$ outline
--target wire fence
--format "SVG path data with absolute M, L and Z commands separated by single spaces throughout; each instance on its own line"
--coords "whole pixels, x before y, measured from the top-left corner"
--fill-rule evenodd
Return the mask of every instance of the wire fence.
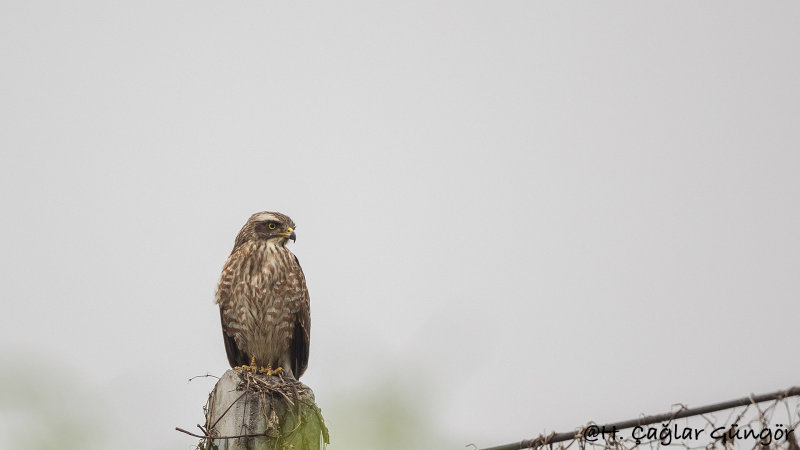
M 487 448 L 482 450 L 510 450 L 533 449 L 564 450 L 630 450 L 657 449 L 663 447 L 680 447 L 690 450 L 766 449 L 800 450 L 795 431 L 800 425 L 800 387 L 794 387 L 783 391 L 743 398 L 695 408 L 690 408 L 681 404 L 676 405 L 671 412 L 602 425 L 591 422 L 570 432 L 548 434 L 510 444 Z

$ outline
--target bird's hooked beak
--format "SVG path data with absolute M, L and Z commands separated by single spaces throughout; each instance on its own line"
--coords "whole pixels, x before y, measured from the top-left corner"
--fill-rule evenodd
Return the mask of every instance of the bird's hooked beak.
M 296 241 L 296 234 L 293 229 L 292 227 L 288 227 L 286 232 L 281 234 L 281 236 L 283 236 L 293 241 Z

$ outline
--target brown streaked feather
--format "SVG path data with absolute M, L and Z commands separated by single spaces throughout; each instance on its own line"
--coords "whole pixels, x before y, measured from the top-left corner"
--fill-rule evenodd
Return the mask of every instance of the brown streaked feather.
M 304 299 L 301 307 L 296 316 L 291 346 L 292 364 L 292 369 L 297 378 L 301 376 L 307 368 L 310 351 L 310 301 L 303 273 L 298 258 L 294 255 L 297 270 L 302 278 L 303 294 Z
M 225 332 L 225 322 L 222 307 L 220 310 L 220 314 L 223 330 L 223 338 L 227 356 L 229 363 L 232 367 L 245 365 L 249 364 L 250 361 L 244 353 L 240 350 L 235 341 L 234 336 L 230 335 Z
M 255 237 L 236 244 L 224 266 L 218 287 L 216 300 L 220 307 L 220 314 L 227 357 L 231 366 L 248 365 L 255 358 L 257 365 L 275 367 L 282 366 L 298 378 L 303 374 L 308 364 L 310 335 L 310 312 L 309 297 L 303 272 L 295 255 L 283 245 L 277 245 Z
M 229 326 L 235 319 L 236 313 L 231 301 L 237 270 L 241 262 L 242 253 L 236 254 L 233 251 L 224 265 L 216 296 L 216 301 L 219 305 L 220 309 L 220 316 L 224 343 L 228 361 L 232 367 L 249 364 L 250 360 L 246 354 L 240 349 L 236 342 L 235 331 Z

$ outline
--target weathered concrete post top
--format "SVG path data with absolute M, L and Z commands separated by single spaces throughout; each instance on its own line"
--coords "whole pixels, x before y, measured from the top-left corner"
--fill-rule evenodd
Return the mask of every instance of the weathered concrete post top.
M 265 450 L 270 449 L 319 450 L 329 443 L 328 431 L 311 389 L 295 379 L 273 375 L 269 376 L 248 371 L 228 370 L 219 380 L 210 395 L 206 409 L 205 438 L 198 448 L 205 450 Z

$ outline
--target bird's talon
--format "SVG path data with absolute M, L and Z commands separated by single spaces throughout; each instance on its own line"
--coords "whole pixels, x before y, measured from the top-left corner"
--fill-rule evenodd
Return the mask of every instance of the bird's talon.
M 274 370 L 269 367 L 261 367 L 258 371 L 259 374 L 264 374 L 268 376 L 272 376 L 277 375 L 283 372 L 283 368 L 279 367 L 275 369 Z
M 251 360 L 251 365 L 246 365 L 236 366 L 235 365 L 234 370 L 244 373 L 244 372 L 248 372 L 257 373 L 258 371 L 258 365 L 257 367 L 255 363 L 255 359 L 254 356 Z
M 252 364 L 248 365 L 235 366 L 234 369 L 235 370 L 243 373 L 247 371 L 248 372 L 257 373 L 258 369 L 258 368 L 255 364 L 255 357 L 251 358 L 251 363 Z

